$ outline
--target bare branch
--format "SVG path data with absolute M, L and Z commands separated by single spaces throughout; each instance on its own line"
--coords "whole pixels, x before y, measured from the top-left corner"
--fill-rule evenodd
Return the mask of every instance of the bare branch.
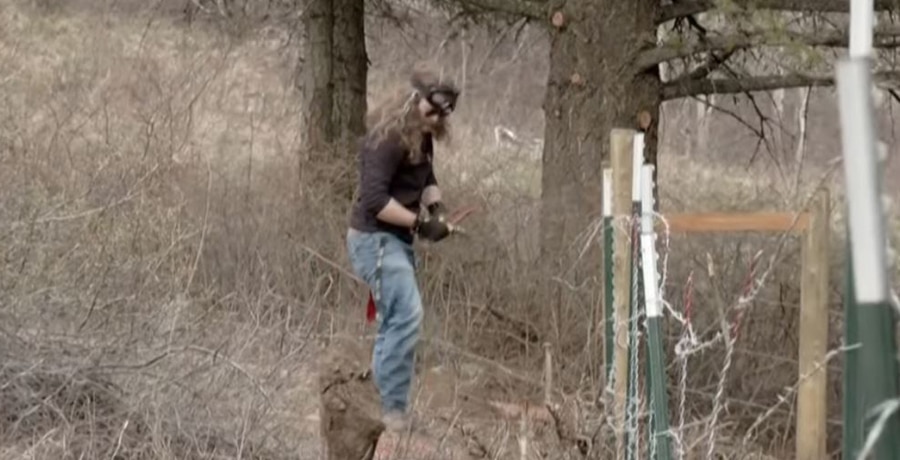
M 547 15 L 547 6 L 545 2 L 540 0 L 450 0 L 466 13 L 497 13 L 532 19 L 544 19 Z
M 849 13 L 849 2 L 845 0 L 730 0 L 729 5 L 749 9 L 799 12 L 810 11 L 824 13 Z M 658 25 L 677 18 L 693 15 L 716 9 L 718 0 L 696 0 L 674 3 L 662 8 L 656 21 Z M 874 0 L 875 11 L 886 11 L 893 10 L 900 11 L 900 0 Z
M 796 45 L 814 47 L 847 47 L 849 42 L 849 35 L 847 31 L 837 31 L 815 34 L 805 34 L 787 30 L 773 31 L 759 30 L 738 35 L 732 35 L 709 37 L 702 42 L 680 45 L 665 45 L 651 49 L 638 54 L 635 59 L 635 65 L 640 70 L 645 70 L 661 63 L 674 59 L 685 58 L 699 53 L 717 51 L 734 51 L 759 46 L 785 46 Z M 878 48 L 895 48 L 900 47 L 900 26 L 877 28 L 874 32 L 873 47 Z
M 660 97 L 664 100 L 669 100 L 704 94 L 727 94 L 744 93 L 803 87 L 832 86 L 834 81 L 834 76 L 811 76 L 794 74 L 796 75 L 746 77 L 748 78 L 724 78 L 674 82 L 663 85 Z M 876 83 L 900 80 L 900 72 L 892 71 L 876 73 L 873 78 Z
M 733 119 L 738 123 L 744 126 L 755 135 L 758 139 L 762 139 L 765 137 L 763 125 L 764 120 L 760 120 L 760 127 L 758 128 L 754 126 L 737 113 L 731 110 L 727 109 L 709 101 L 708 99 L 702 99 L 694 97 L 696 100 L 704 104 L 706 108 L 719 112 Z
M 714 52 L 709 54 L 705 63 L 699 66 L 690 72 L 678 77 L 676 80 L 681 82 L 698 80 L 706 78 L 711 73 L 717 69 L 731 57 L 736 52 L 733 50 L 718 54 Z

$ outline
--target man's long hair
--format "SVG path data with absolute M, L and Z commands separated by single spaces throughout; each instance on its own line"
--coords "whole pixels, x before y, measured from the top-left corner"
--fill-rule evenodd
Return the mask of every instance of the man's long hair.
M 426 129 L 426 121 L 418 109 L 419 102 L 424 96 L 415 90 L 409 82 L 415 82 L 429 86 L 441 83 L 447 83 L 447 79 L 441 79 L 433 72 L 426 70 L 419 70 L 414 72 L 410 81 L 405 82 L 376 104 L 366 117 L 367 137 L 367 143 L 377 144 L 395 136 L 399 136 L 399 141 L 409 153 L 409 160 L 413 163 L 419 163 L 422 158 L 421 145 Z M 449 141 L 451 132 L 449 120 L 445 117 L 440 119 L 437 125 L 430 127 L 434 141 Z

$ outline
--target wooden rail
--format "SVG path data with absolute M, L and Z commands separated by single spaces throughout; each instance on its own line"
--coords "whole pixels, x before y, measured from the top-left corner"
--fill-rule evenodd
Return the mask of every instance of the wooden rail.
M 796 458 L 801 460 L 825 458 L 827 386 L 825 366 L 828 336 L 829 223 L 830 219 L 829 195 L 826 189 L 818 191 L 808 212 L 678 213 L 663 216 L 665 222 L 657 221 L 658 231 L 665 231 L 667 224 L 669 233 L 787 232 L 795 234 L 802 240 L 801 283 L 801 302 L 799 328 L 799 349 L 798 384 L 796 426 Z
M 678 213 L 663 215 L 670 233 L 788 232 L 794 234 L 802 239 L 801 284 L 801 302 L 799 328 L 799 354 L 796 429 L 796 459 L 801 460 L 811 460 L 825 458 L 827 386 L 825 366 L 828 336 L 829 223 L 830 219 L 829 195 L 826 189 L 818 191 L 810 207 L 810 212 Z M 658 231 L 664 231 L 666 224 L 659 220 Z
M 828 300 L 830 221 L 829 192 L 824 188 L 817 192 L 808 209 L 801 212 L 752 212 L 664 213 L 662 219 L 656 219 L 657 232 L 684 233 L 718 233 L 757 232 L 788 233 L 798 237 L 802 243 L 801 305 L 799 318 L 798 375 L 795 451 L 795 458 L 799 460 L 812 460 L 826 457 L 827 383 L 825 362 L 827 353 L 829 314 Z M 613 405 L 614 425 L 623 429 L 627 395 L 628 347 L 629 339 L 627 327 L 629 317 L 630 271 L 630 234 L 616 231 L 613 243 L 614 301 L 614 330 L 613 374 L 615 378 Z M 613 199 L 612 216 L 631 216 L 632 146 L 632 132 L 625 130 L 612 130 L 610 137 Z M 624 452 L 624 440 L 621 432 L 617 435 L 616 458 L 621 459 Z
M 663 218 L 668 224 L 668 230 L 672 233 L 713 233 L 736 232 L 782 232 L 803 233 L 808 229 L 810 217 L 809 213 L 773 212 L 746 212 L 734 213 L 712 212 L 710 213 L 682 213 L 664 214 Z M 658 231 L 664 231 L 666 224 L 661 221 L 657 221 Z

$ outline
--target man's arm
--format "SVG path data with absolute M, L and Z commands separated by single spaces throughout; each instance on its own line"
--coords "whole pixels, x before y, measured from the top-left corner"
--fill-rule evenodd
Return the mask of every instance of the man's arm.
M 376 216 L 379 220 L 396 225 L 408 228 L 413 228 L 417 220 L 418 216 L 403 206 L 391 197 L 388 202 Z
M 362 152 L 362 165 L 360 187 L 360 197 L 363 208 L 376 215 L 379 220 L 392 224 L 409 228 L 414 226 L 417 218 L 416 214 L 406 208 L 389 195 L 389 186 L 398 166 L 402 160 L 403 152 L 393 139 L 387 139 L 375 148 Z
M 441 202 L 442 200 L 441 190 L 438 186 L 436 178 L 432 169 L 427 177 L 426 182 L 426 186 L 423 191 L 421 198 L 421 202 L 424 207 L 428 207 L 433 204 Z

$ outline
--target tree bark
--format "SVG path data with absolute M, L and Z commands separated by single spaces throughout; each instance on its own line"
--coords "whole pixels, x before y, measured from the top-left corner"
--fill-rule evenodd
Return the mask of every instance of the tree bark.
M 304 96 L 304 121 L 308 148 L 322 148 L 334 143 L 351 143 L 365 132 L 364 118 L 367 109 L 366 96 L 368 61 L 365 44 L 364 27 L 364 0 L 310 0 L 304 19 L 304 25 L 307 34 L 305 60 L 302 70 L 302 85 Z
M 335 127 L 335 136 L 333 140 L 345 143 L 352 143 L 365 133 L 365 115 L 367 111 L 367 82 L 368 58 L 366 50 L 364 20 L 365 0 L 333 0 L 335 16 L 333 35 L 334 51 L 332 69 L 332 76 L 334 87 L 332 121 Z
M 368 60 L 365 43 L 364 26 L 364 0 L 310 0 L 303 22 L 307 36 L 304 62 L 300 70 L 301 84 L 303 95 L 303 121 L 305 140 L 299 159 L 299 182 L 305 184 L 312 184 L 329 198 L 336 198 L 336 205 L 347 206 L 352 202 L 354 191 L 355 163 L 352 159 L 357 141 L 365 132 Z
M 303 116 L 307 148 L 313 148 L 330 142 L 335 136 L 333 118 L 333 101 L 335 88 L 332 79 L 332 70 L 335 58 L 334 41 L 334 13 L 333 0 L 310 0 L 303 22 L 307 36 L 306 41 L 305 62 L 302 68 Z
M 602 216 L 602 172 L 610 157 L 610 132 L 615 127 L 637 129 L 639 116 L 643 111 L 650 115 L 652 121 L 645 133 L 647 160 L 654 165 L 656 160 L 660 85 L 658 69 L 637 73 L 631 63 L 636 53 L 646 46 L 655 46 L 656 31 L 653 22 L 657 0 L 569 0 L 551 10 L 549 30 L 550 41 L 548 78 L 543 106 L 545 121 L 544 145 L 542 159 L 542 190 L 540 214 L 540 269 L 544 285 L 540 290 L 540 308 L 545 316 L 541 321 L 548 325 L 546 333 L 554 349 L 574 352 L 585 345 L 571 340 L 578 335 L 573 328 L 592 327 L 590 317 L 596 317 L 602 301 L 598 298 L 602 285 L 602 263 L 599 226 Z M 594 443 L 606 445 L 610 439 L 595 439 Z
M 541 228 L 541 251 L 544 262 L 571 257 L 563 250 L 589 231 L 590 223 L 601 216 L 602 170 L 609 157 L 609 133 L 613 127 L 638 128 L 638 113 L 647 112 L 653 121 L 645 133 L 648 161 L 656 164 L 657 131 L 660 97 L 660 81 L 657 67 L 639 72 L 630 64 L 639 52 L 655 46 L 656 29 L 653 22 L 659 6 L 656 0 L 571 0 L 551 9 L 549 71 L 544 105 L 545 121 L 545 141 L 543 155 Z M 596 276 L 599 258 L 585 255 L 584 259 L 592 262 L 585 276 Z M 584 239 L 573 249 L 578 253 L 586 245 Z M 561 20 L 560 28 L 553 25 Z M 573 261 L 558 260 L 559 264 Z

